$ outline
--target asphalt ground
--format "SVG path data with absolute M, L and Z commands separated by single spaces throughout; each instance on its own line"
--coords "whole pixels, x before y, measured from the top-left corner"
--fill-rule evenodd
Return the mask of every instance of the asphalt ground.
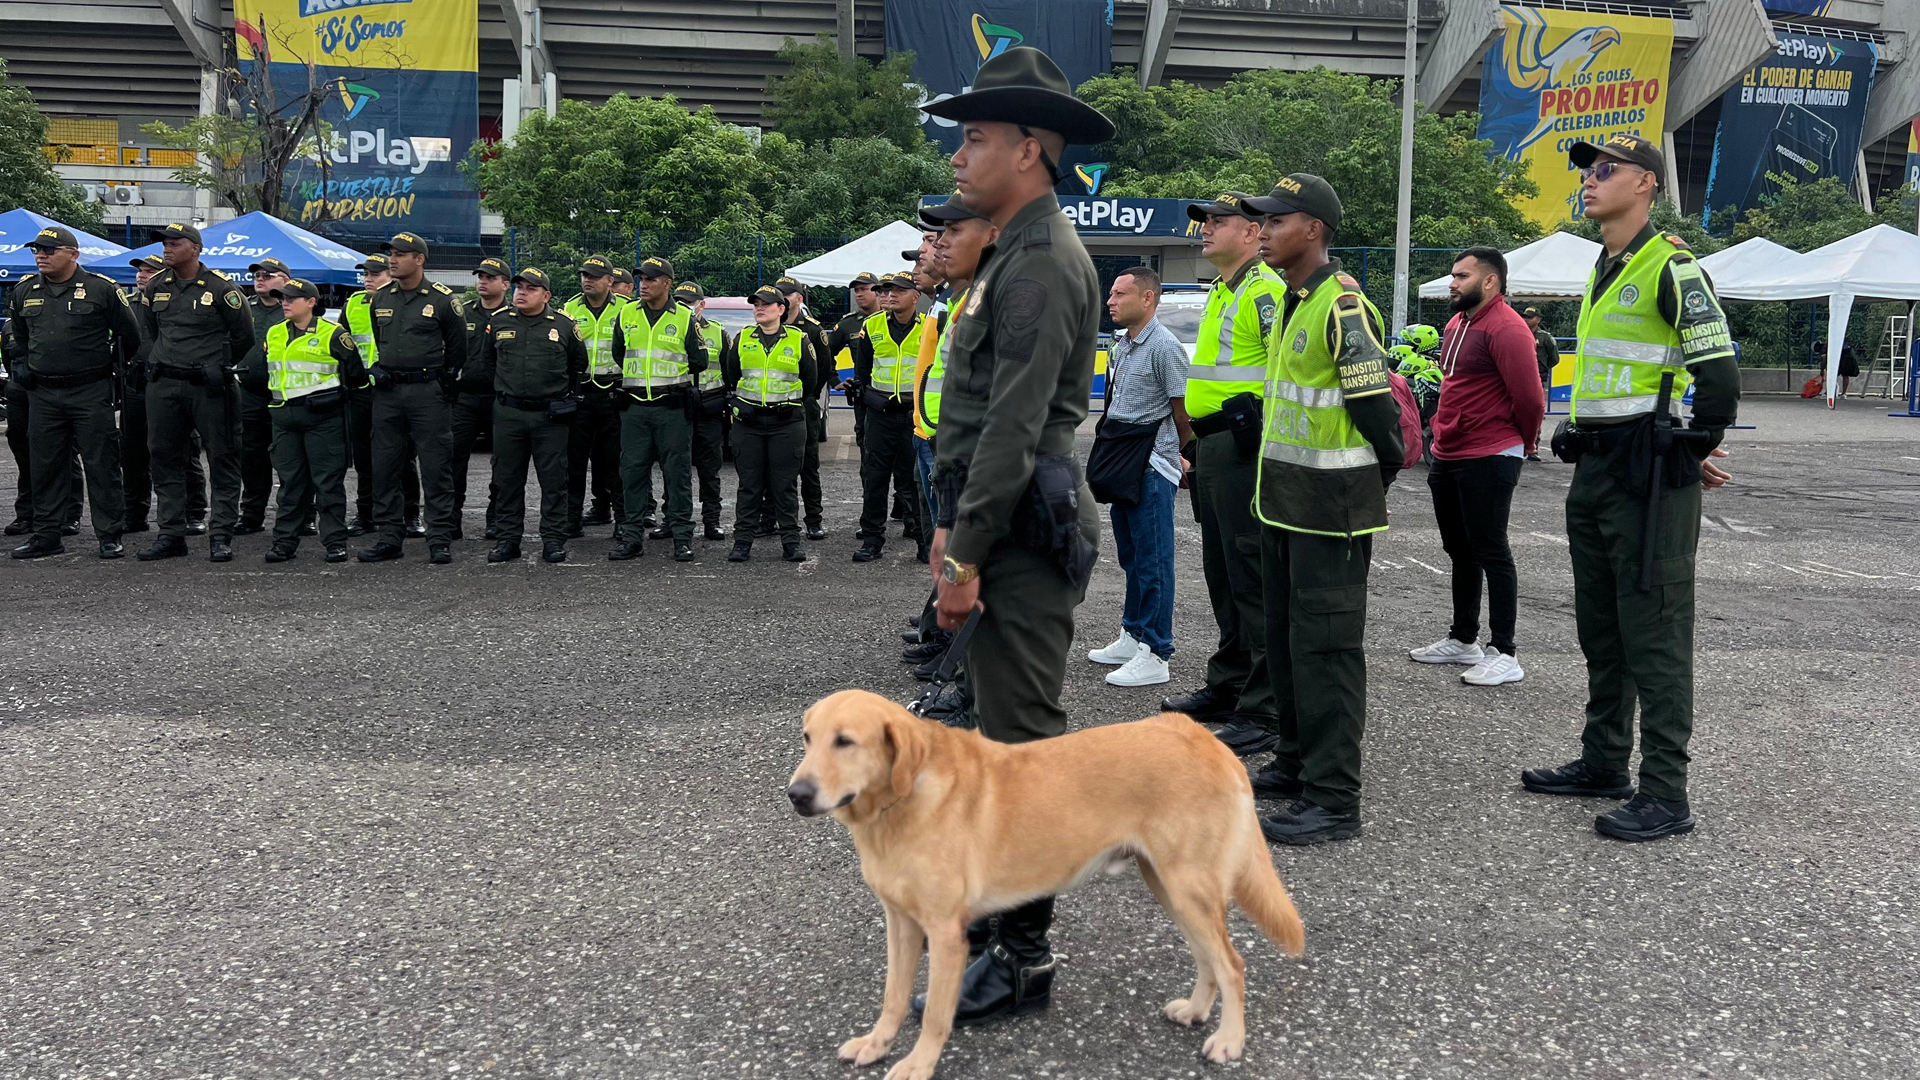
M 908 698 L 897 632 L 927 587 L 909 544 L 894 540 L 879 564 L 853 565 L 856 467 L 842 458 L 826 466 L 831 537 L 796 568 L 762 545 L 745 566 L 703 541 L 698 562 L 675 565 L 658 542 L 635 564 L 606 563 L 607 528 L 574 543 L 572 563 L 487 566 L 477 540 L 434 568 L 416 543 L 397 564 L 324 566 L 311 539 L 293 564 L 264 565 L 265 537 L 241 538 L 232 565 L 204 561 L 98 563 L 84 533 L 62 558 L 0 566 L 0 1076 L 21 1078 L 848 1077 L 833 1051 L 873 1022 L 883 981 L 884 923 L 841 825 L 795 817 L 783 796 L 806 704 L 847 685 Z M 1584 690 L 1561 509 L 1569 466 L 1528 466 L 1514 508 L 1525 682 L 1485 691 L 1404 656 L 1447 631 L 1447 577 L 1420 469 L 1402 477 L 1373 575 L 1364 837 L 1274 856 L 1308 927 L 1306 958 L 1290 961 L 1233 915 L 1250 982 L 1247 1059 L 1223 1070 L 1198 1059 L 1205 1031 L 1172 1027 L 1159 1012 L 1192 978 L 1185 946 L 1135 875 L 1101 880 L 1059 903 L 1057 986 L 1048 1012 L 954 1037 L 942 1077 L 1603 1078 L 1913 1078 L 1920 1055 L 1920 944 L 1913 895 L 1919 861 L 1920 425 L 1867 405 L 1749 399 L 1731 444 L 1736 485 L 1708 497 L 1700 560 L 1694 834 L 1640 846 L 1603 840 L 1590 823 L 1610 803 L 1524 794 L 1517 770 L 1575 757 Z M 1065 700 L 1079 725 L 1147 716 L 1163 692 L 1197 685 L 1213 636 L 1193 525 L 1182 500 L 1174 684 L 1120 692 L 1082 659 L 1070 665 Z M 1078 654 L 1116 633 L 1124 578 L 1106 553 L 1079 619 Z

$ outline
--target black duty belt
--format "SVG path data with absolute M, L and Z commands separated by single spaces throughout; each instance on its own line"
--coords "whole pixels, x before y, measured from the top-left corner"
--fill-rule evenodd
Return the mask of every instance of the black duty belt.
M 535 398 L 521 397 L 504 393 L 496 393 L 495 398 L 498 402 L 512 408 L 532 412 L 546 412 L 551 406 L 552 398 Z
M 155 364 L 152 378 L 159 379 L 170 379 L 188 382 L 198 385 L 204 385 L 206 380 L 204 371 L 197 368 L 181 368 L 160 364 Z
M 424 384 L 438 381 L 442 370 L 439 366 L 423 368 L 394 368 L 379 364 L 376 368 L 376 383 L 405 384 Z
M 35 372 L 32 376 L 32 381 L 37 388 L 61 389 L 82 386 L 112 378 L 113 372 L 111 366 L 80 373 L 64 375 L 54 375 Z
M 659 407 L 686 408 L 686 394 L 682 391 L 672 391 L 661 396 L 650 398 L 642 398 L 629 393 L 629 397 L 635 405 L 645 407 Z

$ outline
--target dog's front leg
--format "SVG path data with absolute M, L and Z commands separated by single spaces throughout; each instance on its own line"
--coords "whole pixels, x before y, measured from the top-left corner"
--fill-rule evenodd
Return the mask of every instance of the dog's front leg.
M 866 1066 L 886 1056 L 906 1014 L 925 935 L 920 924 L 894 905 L 883 900 L 886 915 L 887 937 L 887 969 L 882 1009 L 876 1024 L 867 1035 L 847 1041 L 838 1051 L 839 1059 Z
M 929 958 L 927 996 L 921 1022 L 921 1033 L 911 1053 L 889 1071 L 885 1080 L 930 1080 L 944 1045 L 951 1033 L 963 975 L 967 964 L 966 921 L 962 918 L 943 925 L 926 927 Z

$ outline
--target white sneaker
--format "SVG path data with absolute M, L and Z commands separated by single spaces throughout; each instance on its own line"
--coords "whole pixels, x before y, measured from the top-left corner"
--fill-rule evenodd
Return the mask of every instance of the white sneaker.
M 1410 650 L 1409 655 L 1413 661 L 1431 664 L 1449 664 L 1478 665 L 1486 659 L 1486 655 L 1477 643 L 1462 643 L 1451 637 L 1446 637 L 1430 645 Z
M 1116 666 L 1126 664 L 1144 650 L 1140 643 L 1124 630 L 1115 641 L 1100 649 L 1090 651 L 1087 655 L 1088 660 L 1095 663 Z
M 1471 668 L 1461 676 L 1461 681 L 1466 684 L 1480 686 L 1494 686 L 1521 681 L 1525 673 L 1515 657 L 1502 653 L 1490 645 L 1485 648 L 1485 659 Z
M 1170 682 L 1169 664 L 1148 649 L 1143 647 L 1119 669 L 1106 675 L 1106 683 L 1121 687 L 1140 687 Z

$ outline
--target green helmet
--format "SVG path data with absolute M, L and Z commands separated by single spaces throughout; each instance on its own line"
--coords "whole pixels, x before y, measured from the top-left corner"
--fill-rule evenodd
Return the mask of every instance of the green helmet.
M 1425 353 L 1436 351 L 1440 345 L 1440 333 L 1433 327 L 1426 324 L 1410 324 L 1403 329 L 1400 336 L 1403 341 L 1414 348 L 1416 352 Z
M 1409 344 L 1397 344 L 1390 347 L 1388 351 L 1395 371 L 1403 376 L 1410 377 L 1427 363 Z

